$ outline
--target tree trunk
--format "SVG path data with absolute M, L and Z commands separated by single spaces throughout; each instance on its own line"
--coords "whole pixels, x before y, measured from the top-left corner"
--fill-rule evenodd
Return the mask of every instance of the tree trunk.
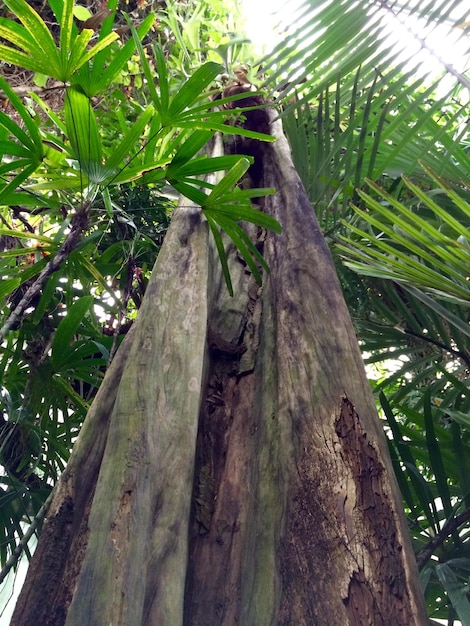
M 428 623 L 400 498 L 354 332 L 328 250 L 304 190 L 295 171 L 279 123 L 273 123 L 276 144 L 263 146 L 264 185 L 279 189 L 263 206 L 283 224 L 283 235 L 252 233 L 271 270 L 260 289 L 233 249 L 229 256 L 236 297 L 228 297 L 207 233 L 207 226 L 197 208 L 178 209 L 173 219 L 131 335 L 127 337 L 101 387 L 59 484 L 12 620 L 12 626 L 104 626 L 166 626 L 371 625 L 410 626 Z

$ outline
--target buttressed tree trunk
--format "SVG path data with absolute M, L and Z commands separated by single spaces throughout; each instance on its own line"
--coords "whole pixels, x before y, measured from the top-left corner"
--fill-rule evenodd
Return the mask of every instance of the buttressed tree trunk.
M 59 483 L 11 624 L 15 626 L 210 626 L 331 625 L 410 626 L 428 623 L 400 499 L 356 339 L 328 249 L 294 167 L 279 122 L 271 125 L 278 141 L 262 147 L 262 184 L 278 189 L 262 206 L 282 223 L 283 234 L 252 232 L 271 270 L 260 289 L 233 249 L 229 256 L 236 297 L 229 298 L 208 235 L 208 228 L 197 207 L 176 210 L 136 321 L 107 374 Z

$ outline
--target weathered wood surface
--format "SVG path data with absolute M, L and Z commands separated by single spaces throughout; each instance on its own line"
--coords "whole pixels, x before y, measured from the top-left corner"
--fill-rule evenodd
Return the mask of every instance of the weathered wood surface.
M 274 175 L 281 193 L 273 199 L 270 211 L 283 225 L 283 235 L 266 239 L 265 255 L 272 272 L 267 284 L 267 305 L 264 310 L 265 329 L 274 328 L 272 347 L 263 361 L 275 364 L 271 376 L 277 389 L 276 417 L 281 438 L 274 470 L 282 474 L 284 485 L 277 491 L 284 504 L 282 523 L 276 529 L 278 564 L 277 624 L 368 624 L 372 626 L 428 623 L 398 489 L 396 485 L 382 428 L 379 422 L 354 331 L 335 272 L 333 261 L 291 161 L 286 141 L 279 131 L 273 151 Z M 265 443 L 270 450 L 278 439 L 272 436 Z M 264 413 L 264 420 L 272 419 L 273 413 Z
M 11 625 L 16 626 L 236 626 L 340 625 L 419 626 L 427 621 L 400 500 L 354 332 L 327 247 L 295 170 L 278 124 L 273 126 L 279 141 L 264 150 L 264 185 L 279 188 L 263 205 L 284 227 L 281 235 L 252 231 L 271 269 L 261 290 L 232 248 L 230 262 L 236 297 L 229 298 L 199 210 L 180 208 L 173 219 L 151 279 L 138 319 L 105 380 L 62 477 Z
M 134 329 L 131 329 L 106 375 L 85 421 L 68 464 L 56 486 L 54 495 L 43 530 L 27 574 L 10 626 L 42 626 L 63 624 L 74 586 L 83 547 L 86 543 L 87 531 L 87 517 L 104 451 L 117 391 L 132 342 Z
M 209 486 L 202 528 L 197 505 L 191 541 L 185 616 L 185 626 L 329 625 L 419 625 L 428 623 L 399 495 L 354 331 L 328 249 L 290 157 L 288 145 L 276 124 L 277 143 L 265 150 L 264 185 L 278 188 L 276 195 L 266 199 L 265 210 L 278 219 L 284 228 L 281 235 L 267 234 L 263 252 L 271 271 L 255 301 L 262 311 L 255 340 L 256 356 L 254 371 L 236 373 L 241 357 L 221 354 L 213 356 L 208 393 L 202 408 L 198 447 L 198 475 Z M 223 319 L 226 302 L 219 298 L 215 304 L 216 318 Z M 248 348 L 251 338 L 243 336 Z M 240 310 L 240 321 L 247 316 Z
M 187 554 L 187 532 L 206 339 L 208 258 L 207 225 L 202 222 L 200 210 L 195 207 L 177 210 L 154 269 L 138 318 L 130 335 L 118 352 L 112 371 L 108 374 L 88 416 L 66 472 L 61 479 L 22 594 L 15 610 L 12 626 L 40 626 L 65 624 L 72 626 L 136 625 L 145 623 L 177 625 L 181 623 Z M 60 572 L 51 587 L 44 561 L 47 557 L 51 571 Z M 66 546 L 58 546 L 57 533 L 67 536 Z M 42 618 L 38 611 L 37 590 L 41 593 Z M 41 545 L 54 552 L 47 555 Z M 54 569 L 50 560 L 58 560 Z

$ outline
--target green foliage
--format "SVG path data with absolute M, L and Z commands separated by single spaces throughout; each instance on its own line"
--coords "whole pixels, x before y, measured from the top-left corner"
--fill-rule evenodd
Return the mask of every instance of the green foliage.
M 468 3 L 439 0 L 404 4 L 398 0 L 387 3 L 307 0 L 283 29 L 288 33 L 262 66 L 266 81 L 284 108 L 282 115 L 295 163 L 333 250 L 343 288 L 385 420 L 392 456 L 419 562 L 431 618 L 468 623 L 468 533 L 470 512 L 469 453 L 469 397 L 468 232 L 469 228 L 468 151 L 469 123 L 467 112 L 469 77 L 441 59 L 445 46 L 432 47 L 430 32 L 439 30 L 453 40 L 465 41 L 470 14 Z M 418 68 L 422 47 L 433 62 Z M 414 38 L 415 50 L 411 51 L 409 40 Z
M 438 619 L 446 619 L 450 606 L 454 608 L 459 619 L 466 624 L 468 620 L 468 571 L 470 567 L 469 532 L 461 528 L 468 519 L 468 482 L 469 434 L 449 419 L 444 410 L 434 402 L 438 399 L 430 397 L 434 390 L 429 389 L 424 392 L 422 411 L 413 410 L 406 404 L 394 403 L 394 411 L 382 392 L 380 400 L 391 434 L 389 443 L 392 460 L 405 503 L 406 511 L 421 573 L 421 579 L 431 617 Z M 443 590 L 447 595 L 447 602 L 443 596 Z
M 230 73 L 236 63 L 246 62 L 246 38 L 238 34 L 237 27 L 241 20 L 239 3 L 228 2 L 224 0 L 207 0 L 194 4 L 190 3 L 184 4 L 171 1 L 166 4 L 166 11 L 161 17 L 161 23 L 168 28 L 170 35 L 165 41 L 161 40 L 170 60 L 170 64 L 180 68 L 183 75 L 188 76 L 195 65 L 199 65 L 206 61 L 214 61 L 222 63 L 226 72 Z
M 395 179 L 402 174 L 415 176 L 420 174 L 419 160 L 443 176 L 457 182 L 470 165 L 464 141 L 468 134 L 468 119 L 462 89 L 467 90 L 470 84 L 467 78 L 442 62 L 437 53 L 424 42 L 419 42 L 433 59 L 432 74 L 429 66 L 417 68 L 417 63 L 410 63 L 410 49 L 406 47 L 406 35 L 449 24 L 454 27 L 449 37 L 454 39 L 461 25 L 469 21 L 469 8 L 457 1 L 451 17 L 448 3 L 438 0 L 435 11 L 429 12 L 429 3 L 421 2 L 405 11 L 399 2 L 378 3 L 323 0 L 315 3 L 306 1 L 289 28 L 290 36 L 283 39 L 263 67 L 268 85 L 274 90 L 279 89 L 277 97 L 284 106 L 283 118 L 297 168 L 326 232 L 340 228 L 340 220 L 349 216 L 349 203 L 356 200 L 356 189 L 362 187 L 365 176 L 377 183 L 383 175 Z M 397 33 L 394 40 L 388 33 L 394 28 Z M 308 47 L 302 40 L 308 37 Z
M 135 51 L 135 41 L 130 37 L 127 42 L 123 43 L 119 46 L 115 44 L 106 46 L 95 55 L 90 63 L 82 65 L 73 77 L 72 82 L 79 85 L 90 98 L 108 90 L 129 62 Z M 139 41 L 147 35 L 155 23 L 155 15 L 151 13 L 142 20 L 136 30 L 136 36 Z M 103 22 L 99 35 L 99 43 L 113 34 L 113 14 Z M 110 0 L 107 4 L 109 11 L 115 11 L 119 0 Z
M 0 59 L 40 74 L 37 85 L 52 77 L 65 85 L 53 99 L 33 93 L 23 100 L 5 78 L 0 76 L 0 88 L 8 99 L 8 112 L 0 111 L 0 243 L 2 343 L 0 383 L 0 460 L 5 471 L 0 479 L 0 561 L 3 566 L 23 535 L 23 524 L 33 520 L 64 467 L 85 415 L 110 360 L 140 307 L 149 275 L 180 193 L 201 207 L 216 241 L 228 287 L 232 291 L 225 253 L 220 243 L 222 229 L 233 239 L 258 281 L 265 263 L 239 224 L 244 220 L 279 232 L 279 223 L 252 207 L 249 199 L 272 191 L 237 188 L 252 159 L 234 155 L 211 158 L 205 148 L 218 131 L 269 141 L 273 138 L 225 122 L 232 113 L 220 107 L 235 98 L 219 99 L 216 109 L 212 96 L 220 92 L 223 66 L 208 57 L 208 30 L 202 19 L 191 31 L 178 33 L 191 46 L 200 41 L 199 57 L 169 58 L 152 30 L 156 15 L 146 15 L 137 26 L 127 18 L 128 37 L 121 40 L 113 29 L 118 0 L 107 3 L 111 12 L 97 32 L 76 27 L 72 0 L 49 2 L 60 28 L 54 36 L 34 9 L 22 0 L 8 0 L 7 7 L 20 21 L 0 17 Z M 166 15 L 167 22 L 183 27 L 176 4 Z M 133 75 L 124 94 L 119 80 Z M 205 182 L 209 174 L 215 182 Z
M 375 384 L 390 431 L 390 449 L 398 481 L 402 492 L 421 569 L 430 615 L 443 620 L 454 611 L 464 624 L 467 616 L 469 551 L 468 515 L 470 502 L 469 466 L 470 450 L 468 373 L 470 348 L 470 333 L 468 325 L 468 259 L 467 244 L 470 206 L 466 200 L 466 189 L 448 184 L 427 168 L 426 192 L 404 176 L 400 200 L 369 180 L 370 193 L 358 191 L 361 207 L 354 206 L 356 218 L 347 222 L 349 234 L 340 237 L 335 249 L 341 253 L 347 266 L 361 275 L 362 294 L 355 306 L 356 324 L 369 366 L 385 361 L 391 363 Z
M 407 178 L 403 177 L 404 186 L 419 200 L 419 210 L 410 208 L 372 182 L 366 180 L 376 197 L 359 190 L 358 194 L 366 208 L 353 207 L 359 219 L 357 227 L 351 220 L 347 227 L 356 237 L 340 237 L 344 242 L 351 242 L 351 246 L 338 245 L 339 249 L 347 252 L 349 267 L 359 272 L 413 286 L 434 295 L 439 299 L 449 300 L 463 305 L 469 301 L 467 266 L 470 260 L 470 249 L 468 243 L 470 216 L 470 204 L 430 170 L 423 165 L 424 169 L 438 186 L 433 193 L 426 193 Z M 443 209 L 438 201 L 440 196 L 436 191 L 446 195 L 453 205 Z
M 0 18 L 0 36 L 6 40 L 14 44 L 14 47 L 0 44 L 0 59 L 7 62 L 54 78 L 64 82 L 68 81 L 76 71 L 117 38 L 117 33 L 110 33 L 90 48 L 87 47 L 93 34 L 92 30 L 84 29 L 79 35 L 73 21 L 73 0 L 65 0 L 59 17 L 60 29 L 60 42 L 58 47 L 52 35 L 44 22 L 34 9 L 24 0 L 5 0 L 5 4 L 20 21 L 22 25 L 9 18 Z M 53 3 L 58 8 L 62 3 Z
M 0 129 L 2 129 L 0 147 L 3 156 L 11 157 L 7 159 L 3 158 L 0 167 L 0 203 L 8 206 L 25 202 L 29 207 L 34 200 L 20 190 L 22 183 L 35 171 L 43 159 L 44 155 L 44 150 L 41 138 L 37 127 L 34 123 L 20 99 L 9 86 L 7 82 L 0 75 L 0 87 L 11 101 L 24 125 L 24 128 L 17 124 L 2 111 L 0 111 Z M 4 176 L 15 171 L 13 178 Z M 16 141 L 9 138 L 9 135 L 14 137 Z

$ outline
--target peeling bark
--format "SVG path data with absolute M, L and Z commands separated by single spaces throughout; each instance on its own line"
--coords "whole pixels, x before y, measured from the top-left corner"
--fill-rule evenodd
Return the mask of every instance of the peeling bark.
M 262 207 L 282 223 L 282 235 L 253 232 L 271 270 L 261 290 L 233 249 L 229 253 L 235 298 L 228 297 L 203 221 L 196 210 L 179 211 L 172 221 L 132 334 L 118 352 L 116 364 L 103 383 L 57 491 L 11 625 L 50 625 L 246 626 L 359 625 L 418 626 L 428 623 L 400 498 L 354 332 L 326 244 L 294 167 L 279 124 L 273 123 L 276 144 L 263 147 L 263 185 L 279 189 Z M 47 588 L 46 550 L 56 550 L 64 582 L 54 578 L 54 591 Z M 51 619 L 37 622 L 39 598 L 33 591 L 40 590 L 42 606 L 55 606 Z M 64 530 L 63 547 L 57 536 Z
M 184 625 L 207 626 L 214 624 L 274 625 L 387 624 L 425 624 L 427 620 L 401 503 L 355 335 L 328 250 L 305 193 L 292 164 L 287 145 L 278 127 L 276 144 L 264 148 L 264 185 L 280 190 L 263 207 L 283 225 L 282 235 L 267 234 L 263 252 L 271 270 L 258 301 L 259 317 L 255 364 L 250 373 L 237 373 L 238 356 L 232 355 L 231 372 L 217 356 L 212 359 L 211 372 L 225 371 L 219 378 L 215 409 L 211 403 L 211 390 L 217 386 L 211 382 L 201 414 L 198 448 L 198 471 L 210 472 L 209 515 L 204 530 L 192 527 Z M 223 319 L 226 303 L 219 298 L 214 305 L 217 317 Z

